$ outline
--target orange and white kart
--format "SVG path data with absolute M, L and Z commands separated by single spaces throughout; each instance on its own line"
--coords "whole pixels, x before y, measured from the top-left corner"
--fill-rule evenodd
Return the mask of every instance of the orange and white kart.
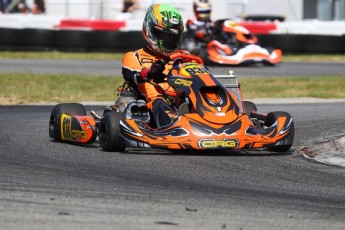
M 240 87 L 234 74 L 213 76 L 203 64 L 202 59 L 194 55 L 177 53 L 166 59 L 165 63 L 175 60 L 167 78 L 168 83 L 175 89 L 177 95 L 168 95 L 162 91 L 162 97 L 166 98 L 176 110 L 176 117 L 169 125 L 157 128 L 147 107 L 145 101 L 137 99 L 130 88 L 126 87 L 120 88 L 120 95 L 115 104 L 104 110 L 103 116 L 99 116 L 92 111 L 92 116 L 87 116 L 83 105 L 76 103 L 69 103 L 59 104 L 54 107 L 51 113 L 49 125 L 49 136 L 56 141 L 86 143 L 93 143 L 97 136 L 101 148 L 105 151 L 124 151 L 126 147 L 143 148 L 153 148 L 169 150 L 222 150 L 257 149 L 266 148 L 270 151 L 284 152 L 289 150 L 293 143 L 294 135 L 294 123 L 292 117 L 286 112 L 271 112 L 267 114 L 258 113 L 255 104 L 249 101 L 242 101 Z
M 207 31 L 209 34 L 208 36 L 212 38 L 207 42 L 196 41 L 192 38 L 186 39 L 183 43 L 182 48 L 189 50 L 189 51 L 202 57 L 205 63 L 210 64 L 233 65 L 231 66 L 261 63 L 265 65 L 274 65 L 281 62 L 282 58 L 282 51 L 279 49 L 269 48 L 265 48 L 259 45 L 258 38 L 243 26 L 232 20 L 219 20 L 214 23 L 214 29 Z

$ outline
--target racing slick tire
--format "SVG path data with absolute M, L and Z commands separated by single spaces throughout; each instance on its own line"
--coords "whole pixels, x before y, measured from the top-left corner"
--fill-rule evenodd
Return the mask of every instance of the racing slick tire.
M 286 152 L 290 149 L 293 144 L 294 136 L 294 125 L 293 120 L 290 126 L 290 133 L 285 137 L 281 140 L 280 140 L 276 143 L 280 143 L 278 145 L 268 146 L 267 147 L 268 151 L 277 152 Z M 275 111 L 277 112 L 272 112 L 268 113 L 266 119 L 264 123 L 264 125 L 268 127 L 272 125 L 276 122 L 279 117 L 284 117 L 291 118 L 291 116 L 289 113 L 281 111 Z
M 249 101 L 244 101 L 244 111 L 250 118 L 251 116 L 251 112 L 257 112 L 257 108 L 255 104 L 253 102 Z
M 109 152 L 122 152 L 124 151 L 126 147 L 123 141 L 121 141 L 120 136 L 120 126 L 119 124 L 120 120 L 124 118 L 124 114 L 121 112 L 112 111 L 110 112 L 105 113 L 100 121 L 98 133 L 99 133 L 99 142 L 102 149 L 103 150 Z
M 62 114 L 73 114 L 77 115 L 86 116 L 86 112 L 85 108 L 82 104 L 76 103 L 60 103 L 62 104 L 57 104 L 53 109 L 51 113 L 49 124 L 49 137 L 54 139 L 54 141 L 61 142 L 61 119 Z
M 263 63 L 262 61 L 263 65 L 268 66 L 275 66 L 275 64 L 268 61 L 263 61 Z

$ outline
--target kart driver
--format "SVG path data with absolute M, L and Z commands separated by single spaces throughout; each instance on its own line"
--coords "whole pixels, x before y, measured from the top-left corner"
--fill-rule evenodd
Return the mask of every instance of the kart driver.
M 179 12 L 168 4 L 154 4 L 149 7 L 147 11 L 143 22 L 142 33 L 146 43 L 144 47 L 138 50 L 126 53 L 122 61 L 122 73 L 125 81 L 141 95 L 144 96 L 147 103 L 147 107 L 152 111 L 153 117 L 158 127 L 170 124 L 175 115 L 174 111 L 167 100 L 162 97 L 162 93 L 159 87 L 155 87 L 150 81 L 157 83 L 165 90 L 169 92 L 174 92 L 173 88 L 163 81 L 172 66 L 172 61 L 164 66 L 163 61 L 165 58 L 175 52 L 186 52 L 177 49 L 181 40 L 184 29 L 183 21 Z
M 195 17 L 192 18 L 187 21 L 186 25 L 188 33 L 196 42 L 207 43 L 214 39 L 215 39 L 230 46 L 232 50 L 236 52 L 239 48 L 239 44 L 236 38 L 235 34 L 224 33 L 221 27 L 221 23 L 225 20 L 220 20 L 213 22 L 211 19 L 211 11 L 212 7 L 211 3 L 207 0 L 194 0 L 193 7 Z M 193 53 L 199 53 L 194 51 L 193 51 Z
M 211 40 L 211 32 L 213 28 L 213 23 L 210 18 L 211 14 L 211 3 L 207 0 L 195 0 L 193 4 L 193 8 L 195 17 L 192 18 L 187 21 L 186 25 L 188 33 L 197 41 L 203 42 L 207 42 Z

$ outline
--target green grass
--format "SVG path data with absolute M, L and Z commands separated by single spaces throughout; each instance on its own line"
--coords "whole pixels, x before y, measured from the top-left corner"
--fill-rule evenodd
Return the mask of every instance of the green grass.
M 0 52 L 0 59 L 41 59 L 62 60 L 121 60 L 124 54 L 125 53 L 95 53 L 73 52 L 66 52 L 50 51 L 48 52 Z
M 51 51 L 47 52 L 0 52 L 0 60 L 5 58 L 10 59 L 43 59 L 64 60 L 121 60 L 123 56 L 123 53 L 95 53 L 73 52 L 66 52 Z M 317 54 L 311 55 L 301 54 L 295 55 L 287 54 L 283 54 L 283 62 L 304 61 L 331 62 L 333 61 L 340 62 L 345 62 L 345 55 L 340 54 L 336 55 L 330 54 Z
M 45 103 L 72 102 L 95 101 L 109 101 L 114 100 L 118 97 L 114 92 L 115 89 L 122 84 L 122 77 L 98 76 L 70 75 L 66 74 L 46 75 L 15 73 L 0 73 L 0 84 L 2 87 L 0 93 L 0 104 L 4 105 L 13 104 Z
M 1 87 L 0 94 L 0 105 L 17 104 L 48 103 L 71 102 L 100 101 L 113 101 L 118 97 L 113 91 L 124 82 L 122 77 L 73 75 L 63 74 L 47 75 L 43 74 L 11 73 L 0 73 L 0 83 Z M 268 78 L 260 78 L 244 79 L 240 80 L 244 99 L 263 98 L 292 98 L 305 97 L 328 98 L 345 98 L 345 76 L 300 77 L 294 77 Z
M 243 79 L 240 81 L 242 88 L 244 98 L 295 98 L 304 97 L 327 98 L 345 98 L 345 75 L 341 76 L 331 76 L 309 77 L 297 77 L 299 76 L 291 77 L 267 78 L 253 78 Z
M 114 77 L 106 76 L 92 76 L 60 74 L 53 74 L 0 73 L 0 104 L 58 103 L 63 102 L 104 101 L 113 101 L 117 97 L 114 91 L 123 81 L 121 76 Z M 261 98 L 288 98 L 295 97 L 338 98 L 345 98 L 345 75 L 340 76 L 302 77 L 260 78 L 244 79 L 240 81 L 242 86 L 243 96 L 246 99 Z M 13 59 L 43 59 L 66 60 L 121 60 L 124 53 L 74 53 L 53 51 L 51 52 L 0 52 L 0 59 L 8 58 Z M 321 54 L 317 55 L 283 55 L 283 62 L 296 61 L 341 62 L 345 62 L 345 55 L 332 55 Z
M 339 54 L 335 55 L 331 54 L 314 54 L 310 55 L 306 54 L 297 54 L 299 55 L 293 54 L 284 54 L 283 52 L 283 56 L 282 58 L 284 62 L 345 62 L 345 54 Z

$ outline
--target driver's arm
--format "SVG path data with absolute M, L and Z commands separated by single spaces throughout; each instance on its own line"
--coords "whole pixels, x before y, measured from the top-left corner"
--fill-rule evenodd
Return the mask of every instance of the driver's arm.
M 125 54 L 122 60 L 122 74 L 126 82 L 127 81 L 128 82 L 130 86 L 135 88 L 136 90 L 138 85 L 138 84 L 142 82 L 142 80 L 140 76 L 140 73 L 143 68 L 143 67 L 139 61 L 136 52 L 129 52 Z

